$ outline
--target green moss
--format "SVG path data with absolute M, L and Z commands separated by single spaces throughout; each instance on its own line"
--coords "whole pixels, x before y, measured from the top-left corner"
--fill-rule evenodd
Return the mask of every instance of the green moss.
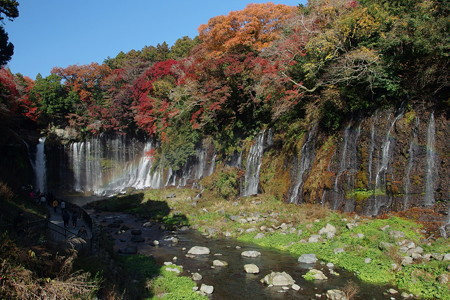
M 346 194 L 346 198 L 349 199 L 354 199 L 357 201 L 362 201 L 372 196 L 377 196 L 386 195 L 386 193 L 378 189 L 374 190 L 356 189 L 351 192 L 349 192 Z

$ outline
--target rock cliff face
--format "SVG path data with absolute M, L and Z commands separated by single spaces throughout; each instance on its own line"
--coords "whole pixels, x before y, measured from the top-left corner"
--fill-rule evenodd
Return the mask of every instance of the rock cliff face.
M 334 135 L 318 132 L 314 126 L 305 134 L 297 155 L 286 156 L 286 160 L 290 162 L 281 171 L 290 173 L 291 185 L 285 196 L 286 201 L 294 203 L 318 203 L 339 210 L 369 215 L 377 215 L 389 211 L 400 211 L 416 206 L 430 206 L 438 202 L 446 202 L 450 197 L 450 156 L 449 123 L 446 115 L 424 110 L 410 111 L 406 112 L 402 109 L 378 111 L 370 117 L 356 117 L 347 123 L 344 130 Z
M 307 203 L 316 203 L 338 210 L 368 215 L 377 215 L 390 211 L 400 211 L 417 206 L 430 206 L 436 203 L 447 203 L 450 198 L 450 143 L 449 138 L 450 126 L 446 115 L 430 109 L 407 110 L 403 109 L 380 110 L 369 116 L 355 116 L 344 125 L 342 130 L 332 133 L 322 132 L 317 124 L 313 124 L 293 143 L 285 140 L 284 131 L 263 130 L 244 151 L 226 159 L 215 151 L 212 143 L 205 142 L 198 147 L 196 155 L 192 156 L 184 167 L 176 171 L 164 168 L 150 157 L 149 153 L 158 149 L 157 144 L 123 137 L 98 137 L 82 142 L 69 143 L 55 151 L 47 148 L 50 154 L 50 182 L 55 188 L 88 193 L 101 194 L 116 193 L 131 187 L 138 188 L 161 188 L 169 186 L 196 186 L 200 179 L 220 170 L 216 165 L 216 156 L 227 166 L 242 170 L 240 195 L 248 196 L 257 193 L 270 193 L 287 202 L 296 204 Z

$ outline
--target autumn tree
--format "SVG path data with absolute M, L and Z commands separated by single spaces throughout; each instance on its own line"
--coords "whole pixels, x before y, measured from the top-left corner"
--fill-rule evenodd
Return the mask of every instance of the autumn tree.
M 206 48 L 210 56 L 218 56 L 238 45 L 243 45 L 251 47 L 259 51 L 269 46 L 272 42 L 278 38 L 282 29 L 283 22 L 292 16 L 296 9 L 295 7 L 278 4 L 277 5 L 270 2 L 262 4 L 249 4 L 243 10 L 230 12 L 227 16 L 218 16 L 210 19 L 207 24 L 204 24 L 199 27 L 199 38 L 202 42 L 202 46 Z
M 67 116 L 71 125 L 82 131 L 100 132 L 104 129 L 102 127 L 103 115 L 107 109 L 104 105 L 104 94 L 103 79 L 112 71 L 107 65 L 100 65 L 96 63 L 92 63 L 88 65 L 73 65 L 66 68 L 61 68 L 57 67 L 52 69 L 51 73 L 56 75 L 63 79 L 64 84 L 68 90 L 68 96 L 75 101 L 75 112 Z

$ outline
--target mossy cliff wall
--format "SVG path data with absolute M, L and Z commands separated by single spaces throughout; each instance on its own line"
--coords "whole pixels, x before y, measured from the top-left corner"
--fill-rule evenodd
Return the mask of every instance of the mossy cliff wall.
M 422 108 L 381 110 L 368 117 L 355 117 L 344 125 L 342 130 L 331 134 L 319 131 L 314 125 L 301 137 L 294 151 L 283 151 L 283 147 L 266 151 L 266 161 L 277 160 L 277 167 L 261 168 L 261 190 L 268 191 L 275 183 L 278 187 L 277 195 L 283 194 L 285 201 L 295 203 L 317 203 L 334 209 L 368 215 L 377 215 L 389 211 L 400 211 L 415 206 L 429 206 L 439 203 L 447 204 L 450 197 L 450 125 L 445 114 Z M 276 179 L 287 178 L 290 186 L 263 179 L 275 170 L 277 174 Z M 273 162 L 266 162 L 266 166 L 273 165 Z M 277 135 L 273 137 L 276 142 Z M 309 160 L 305 165 L 305 159 Z

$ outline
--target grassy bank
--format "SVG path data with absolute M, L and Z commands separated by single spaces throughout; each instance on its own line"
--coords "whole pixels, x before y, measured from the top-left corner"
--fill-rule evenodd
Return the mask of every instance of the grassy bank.
M 173 225 L 179 221 L 180 225 L 188 223 L 194 228 L 213 237 L 225 236 L 267 247 L 282 250 L 298 256 L 307 253 L 314 253 L 321 260 L 332 263 L 353 273 L 364 281 L 376 284 L 392 284 L 402 291 L 411 293 L 420 298 L 437 299 L 450 299 L 450 284 L 444 280 L 450 276 L 448 268 L 450 262 L 441 260 L 442 255 L 449 252 L 448 240 L 441 239 L 433 240 L 425 239 L 425 229 L 416 222 L 395 216 L 387 216 L 383 218 L 375 219 L 337 213 L 320 206 L 310 205 L 291 205 L 282 203 L 270 197 L 263 196 L 242 198 L 235 201 L 223 201 L 205 198 L 195 199 L 195 191 L 178 189 L 169 190 L 151 190 L 139 194 L 139 203 L 136 202 L 126 210 L 160 221 L 167 221 Z M 132 203 L 128 195 L 102 203 L 112 208 L 118 203 Z M 420 257 L 405 263 L 406 251 L 421 251 Z M 319 233 L 327 224 L 335 229 L 334 234 Z

